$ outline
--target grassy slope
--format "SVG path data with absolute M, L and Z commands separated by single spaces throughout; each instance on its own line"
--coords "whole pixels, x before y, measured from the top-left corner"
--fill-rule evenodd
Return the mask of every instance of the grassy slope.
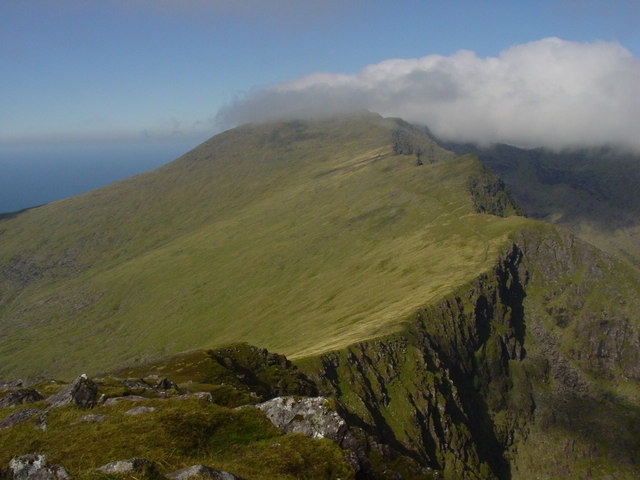
M 319 353 L 392 331 L 416 308 L 437 298 L 489 267 L 507 234 L 528 221 L 519 217 L 501 218 L 473 213 L 471 198 L 465 194 L 467 178 L 482 167 L 473 157 L 452 158 L 437 148 L 430 152 L 442 161 L 417 167 L 414 157 L 392 154 L 391 133 L 399 124 L 373 115 L 318 123 L 293 122 L 243 127 L 218 135 L 190 153 L 160 169 L 87 194 L 34 209 L 0 222 L 0 264 L 5 281 L 0 286 L 0 376 L 46 373 L 70 377 L 82 370 L 95 371 L 167 353 L 243 340 L 295 357 Z

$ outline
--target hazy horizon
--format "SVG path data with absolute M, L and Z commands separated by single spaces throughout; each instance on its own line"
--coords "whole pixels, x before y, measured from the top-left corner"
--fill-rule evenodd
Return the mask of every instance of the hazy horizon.
M 196 143 L 188 142 L 156 143 L 90 143 L 47 144 L 14 146 L 0 146 L 0 213 L 8 213 L 34 207 L 86 192 L 109 184 L 113 182 L 157 168 L 177 158 L 196 146 Z

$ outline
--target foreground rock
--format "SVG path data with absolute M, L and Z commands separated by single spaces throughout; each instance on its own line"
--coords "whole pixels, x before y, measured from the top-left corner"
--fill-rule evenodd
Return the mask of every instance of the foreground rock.
M 171 480 L 180 480 L 201 479 L 226 480 L 243 480 L 242 478 L 227 472 L 218 470 L 204 465 L 195 465 L 190 467 L 189 467 L 167 474 L 166 477 Z
M 349 461 L 356 471 L 369 471 L 370 467 L 363 447 L 350 430 L 349 425 L 336 409 L 335 400 L 324 397 L 307 397 L 288 396 L 275 398 L 254 406 L 263 412 L 273 425 L 287 433 L 298 433 L 315 439 L 326 438 L 331 440 L 350 453 Z
M 46 400 L 51 404 L 51 408 L 59 407 L 70 404 L 73 404 L 81 408 L 92 408 L 96 404 L 98 393 L 98 385 L 83 374 L 78 377 L 68 386 L 58 393 L 51 396 Z
M 274 425 L 287 433 L 299 433 L 312 438 L 329 438 L 340 445 L 348 431 L 348 427 L 346 422 L 331 405 L 331 401 L 325 397 L 300 397 L 288 396 L 286 397 L 278 397 L 255 406 L 263 412 Z
M 24 456 L 14 457 L 9 464 L 9 478 L 13 480 L 69 480 L 71 477 L 63 467 L 56 465 L 47 463 L 45 455 L 29 454 Z

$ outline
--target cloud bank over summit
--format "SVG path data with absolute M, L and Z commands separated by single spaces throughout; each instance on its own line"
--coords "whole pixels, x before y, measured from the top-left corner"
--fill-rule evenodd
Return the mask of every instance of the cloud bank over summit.
M 578 146 L 597 146 L 613 143 L 640 151 L 640 137 L 637 127 L 640 123 L 640 60 L 616 42 L 577 43 L 555 38 L 545 39 L 511 47 L 495 57 L 480 58 L 472 51 L 462 50 L 450 56 L 430 55 L 415 59 L 392 59 L 368 66 L 354 74 L 315 73 L 295 80 L 252 91 L 220 110 L 217 121 L 226 126 L 291 117 L 325 116 L 365 109 L 426 125 L 439 137 L 449 140 L 482 143 L 499 142 L 528 147 L 544 146 L 557 149 Z

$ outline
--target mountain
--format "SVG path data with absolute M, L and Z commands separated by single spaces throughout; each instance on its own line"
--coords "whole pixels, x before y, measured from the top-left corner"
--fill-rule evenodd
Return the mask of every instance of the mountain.
M 568 150 L 556 152 L 545 149 L 522 149 L 507 145 L 497 145 L 487 148 L 479 148 L 473 145 L 448 144 L 447 147 L 459 154 L 475 154 L 503 180 L 513 193 L 518 202 L 530 217 L 566 226 L 575 234 L 608 252 L 619 256 L 640 268 L 640 198 L 637 189 L 640 184 L 640 155 L 613 147 Z
M 25 211 L 0 221 L 0 374 L 7 378 L 109 372 L 117 378 L 174 377 L 179 389 L 205 390 L 223 407 L 250 404 L 283 394 L 331 399 L 353 433 L 350 450 L 360 463 L 359 478 L 636 478 L 640 472 L 640 274 L 632 250 L 616 240 L 603 250 L 579 231 L 519 215 L 544 197 L 522 202 L 527 174 L 497 176 L 520 168 L 514 156 L 511 170 L 484 163 L 473 152 L 458 155 L 434 142 L 428 130 L 369 113 L 320 121 L 290 121 L 248 125 L 219 134 L 167 166 L 77 197 Z M 268 458 L 260 437 L 271 445 L 276 436 L 270 429 L 252 429 L 253 438 L 242 441 L 233 429 L 205 432 L 211 447 L 184 451 L 185 458 L 150 438 L 149 455 L 175 469 L 190 459 L 225 462 L 254 478 L 297 478 L 293 473 L 264 473 L 262 477 L 239 457 L 221 457 L 221 444 L 257 448 L 256 458 Z M 22 426 L 23 444 L 43 446 L 85 468 L 106 455 L 58 449 L 75 430 L 60 421 L 51 442 Z M 305 457 L 321 445 L 285 440 L 289 454 Z M 546 198 L 556 208 L 580 208 L 563 185 L 563 194 Z M 118 434 L 126 444 L 127 428 L 82 431 L 97 438 Z M 99 387 L 107 397 L 123 388 L 102 373 Z M 188 405 L 171 413 L 172 425 L 195 418 Z M 15 437 L 0 430 L 0 451 L 16 452 Z M 241 431 L 258 421 L 222 411 Z M 602 189 L 604 211 L 626 204 Z M 355 478 L 324 470 L 307 478 Z M 277 370 L 290 368 L 289 360 L 265 352 L 286 353 L 299 373 Z M 337 451 L 324 445 L 327 458 L 336 459 Z M 261 348 L 225 345 L 247 341 Z M 623 210 L 633 229 L 633 209 Z
M 476 214 L 467 186 L 470 177 L 486 178 L 482 164 L 474 157 L 453 158 L 423 133 L 399 121 L 368 116 L 315 123 L 292 122 L 240 127 L 217 136 L 165 167 L 92 192 L 24 212 L 0 223 L 1 258 L 0 339 L 0 375 L 72 375 L 81 370 L 99 370 L 190 349 L 246 340 L 294 358 L 324 352 L 398 329 L 414 310 L 487 269 L 510 231 L 527 221 L 519 217 L 497 218 Z M 408 146 L 412 142 L 425 151 L 418 167 L 415 153 L 400 152 L 392 132 Z

